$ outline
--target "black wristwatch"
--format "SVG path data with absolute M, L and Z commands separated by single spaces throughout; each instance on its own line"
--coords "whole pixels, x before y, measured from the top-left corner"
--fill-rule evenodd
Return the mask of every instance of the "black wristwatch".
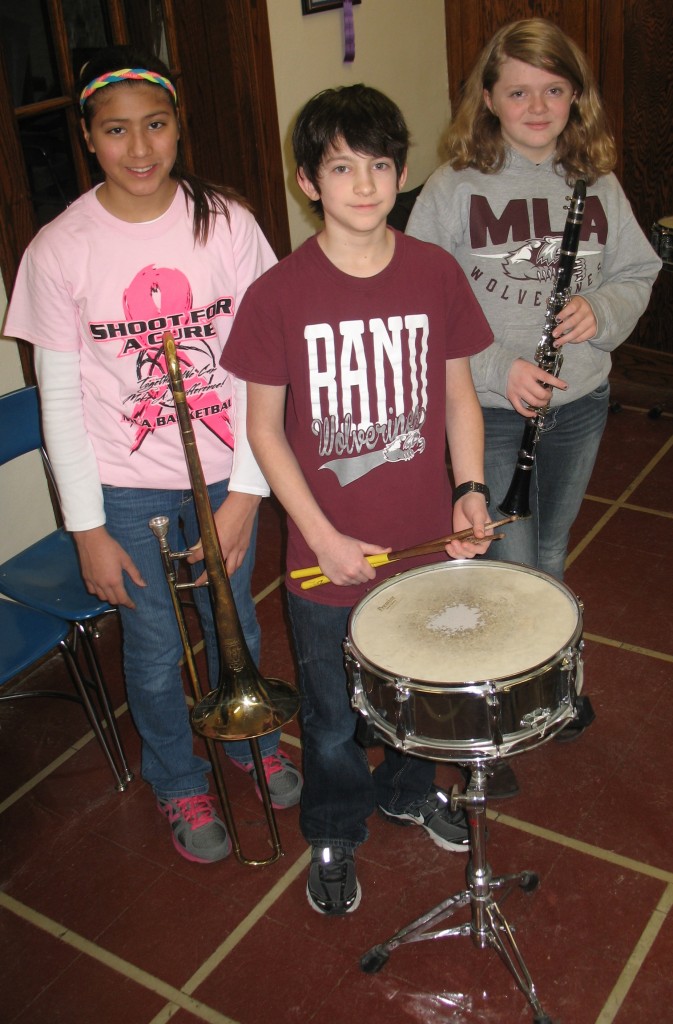
M 488 486 L 483 483 L 472 481 L 468 481 L 460 484 L 453 490 L 452 501 L 453 506 L 461 498 L 465 495 L 471 492 L 477 492 L 484 495 L 487 507 L 490 505 L 490 492 Z

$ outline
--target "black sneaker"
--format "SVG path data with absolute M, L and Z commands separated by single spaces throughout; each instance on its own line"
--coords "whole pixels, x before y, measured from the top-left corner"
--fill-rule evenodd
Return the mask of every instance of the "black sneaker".
M 554 737 L 557 742 L 571 742 L 580 737 L 583 733 L 595 719 L 596 715 L 589 698 L 585 696 L 578 696 L 576 700 L 577 715 L 566 724 Z
M 361 899 L 361 889 L 356 877 L 354 858 L 354 853 L 339 847 L 329 847 L 313 846 L 311 862 L 306 890 L 309 903 L 314 910 L 324 915 L 342 915 L 356 911 Z
M 421 804 L 400 813 L 393 813 L 379 805 L 379 809 L 386 819 L 401 826 L 416 825 L 423 827 L 435 843 L 445 850 L 469 853 L 469 834 L 463 810 L 451 811 L 449 797 L 442 791 L 434 787 L 428 796 Z

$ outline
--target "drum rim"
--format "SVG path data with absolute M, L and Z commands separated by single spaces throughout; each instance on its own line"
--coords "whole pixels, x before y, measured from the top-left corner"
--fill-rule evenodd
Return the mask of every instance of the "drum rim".
M 466 558 L 462 559 L 448 559 L 414 567 L 394 574 L 383 579 L 358 600 L 351 610 L 349 617 L 349 625 L 357 610 L 377 593 L 382 591 L 402 577 L 409 577 L 440 569 L 451 571 L 460 567 L 469 567 L 475 570 L 483 570 L 489 568 L 495 568 L 507 571 L 520 572 L 527 575 L 533 575 L 550 583 L 560 590 L 564 591 L 573 603 L 578 603 L 577 597 L 564 581 L 559 580 L 545 572 L 522 563 L 483 558 L 475 559 Z
M 380 679 L 385 680 L 397 687 L 407 687 L 415 693 L 430 693 L 439 694 L 449 690 L 454 694 L 461 693 L 479 695 L 486 689 L 494 688 L 499 692 L 542 676 L 542 670 L 552 670 L 563 660 L 568 650 L 576 650 L 582 638 L 582 624 L 580 619 L 572 636 L 564 645 L 546 659 L 527 669 L 522 673 L 514 675 L 486 678 L 478 680 L 446 681 L 426 680 L 417 676 L 412 677 L 396 675 L 384 669 L 364 656 L 350 636 L 346 642 L 349 656 L 356 661 L 360 669 L 368 672 Z
M 350 656 L 355 658 L 360 666 L 373 674 L 391 681 L 395 685 L 406 685 L 415 690 L 424 689 L 428 692 L 440 692 L 449 688 L 454 692 L 480 693 L 487 687 L 494 687 L 500 691 L 540 675 L 540 670 L 553 668 L 568 649 L 575 650 L 581 641 L 583 633 L 583 617 L 581 602 L 565 583 L 540 570 L 524 564 L 487 559 L 453 559 L 449 561 L 427 564 L 397 573 L 383 580 L 364 595 L 352 608 L 348 618 L 346 645 Z M 353 637 L 353 626 L 358 614 L 367 603 L 403 577 L 409 578 L 440 569 L 449 571 L 459 567 L 469 567 L 475 570 L 495 567 L 535 576 L 552 584 L 568 598 L 569 602 L 576 610 L 577 617 L 573 631 L 563 645 L 545 659 L 517 674 L 474 680 L 450 681 L 437 681 L 394 674 L 373 662 L 359 648 Z

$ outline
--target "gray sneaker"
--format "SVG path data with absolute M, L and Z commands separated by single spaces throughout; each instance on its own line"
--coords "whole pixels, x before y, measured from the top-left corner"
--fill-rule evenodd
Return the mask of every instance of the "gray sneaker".
M 303 779 L 300 772 L 287 757 L 278 751 L 277 753 L 263 758 L 263 765 L 273 808 L 278 809 L 284 809 L 294 806 L 299 803 L 303 783 Z M 261 798 L 259 787 L 257 783 L 257 774 L 253 763 L 244 764 L 231 758 L 233 764 L 245 771 L 252 777 L 255 783 L 257 795 Z
M 354 855 L 351 851 L 338 847 L 313 846 L 311 862 L 306 890 L 309 903 L 313 909 L 322 914 L 335 916 L 350 913 L 356 910 L 361 900 L 361 889 L 356 877 Z
M 379 805 L 379 810 L 387 820 L 403 826 L 416 825 L 422 826 L 434 842 L 444 850 L 469 853 L 469 834 L 463 810 L 451 811 L 449 797 L 442 791 L 434 787 L 428 796 L 421 804 L 399 813 L 394 813 Z
M 171 824 L 173 843 L 178 852 L 187 860 L 198 863 L 211 863 L 226 858 L 231 851 L 232 845 L 225 826 L 215 814 L 213 808 L 214 798 L 207 795 L 196 796 L 157 801 L 159 811 L 166 817 Z

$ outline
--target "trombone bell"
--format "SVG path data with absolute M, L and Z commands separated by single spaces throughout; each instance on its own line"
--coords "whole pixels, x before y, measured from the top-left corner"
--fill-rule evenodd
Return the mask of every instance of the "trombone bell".
M 193 730 L 204 737 L 225 741 L 248 740 L 268 734 L 281 728 L 294 718 L 299 709 L 299 696 L 294 688 L 282 680 L 263 677 L 257 673 L 258 679 L 249 671 L 245 670 L 234 677 L 234 692 L 223 696 L 220 690 L 212 690 L 192 710 L 191 718 Z

